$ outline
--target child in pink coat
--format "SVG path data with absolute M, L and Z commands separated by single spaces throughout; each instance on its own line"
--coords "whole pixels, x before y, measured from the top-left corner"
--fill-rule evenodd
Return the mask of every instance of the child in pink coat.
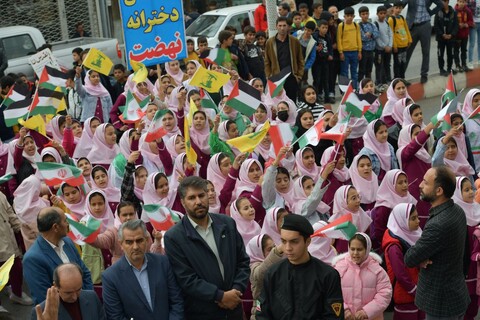
M 342 290 L 344 301 L 345 320 L 364 319 L 383 319 L 383 313 L 389 305 L 392 295 L 392 288 L 387 274 L 380 264 L 382 260 L 379 256 L 371 251 L 371 241 L 368 235 L 364 233 L 357 233 L 349 240 L 349 252 L 338 256 L 333 261 L 334 266 L 340 274 Z

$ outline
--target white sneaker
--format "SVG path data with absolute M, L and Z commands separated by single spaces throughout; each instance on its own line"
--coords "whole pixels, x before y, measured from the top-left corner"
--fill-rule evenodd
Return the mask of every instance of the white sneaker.
M 467 62 L 467 67 L 471 69 L 475 68 L 474 67 L 473 62 L 469 62 L 468 64 Z
M 15 303 L 28 306 L 31 305 L 33 305 L 33 301 L 28 295 L 23 292 L 22 291 L 22 296 L 20 297 L 12 293 L 10 295 L 10 300 Z
M 1 305 L 0 306 L 0 313 L 8 313 L 10 312 Z

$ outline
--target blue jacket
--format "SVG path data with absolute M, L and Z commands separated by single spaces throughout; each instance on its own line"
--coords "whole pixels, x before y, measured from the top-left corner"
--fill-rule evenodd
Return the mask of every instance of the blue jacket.
M 90 117 L 95 116 L 95 114 L 98 97 L 93 96 L 86 92 L 84 88 L 80 79 L 76 77 L 75 82 L 75 89 L 80 97 L 81 98 L 82 112 L 81 116 L 80 121 L 83 122 Z M 102 106 L 103 119 L 105 123 L 109 121 L 109 115 L 111 110 L 113 106 L 112 100 L 110 95 L 100 97 L 100 101 Z
M 146 253 L 147 263 L 147 267 L 151 298 L 153 310 L 151 308 L 130 265 L 124 256 L 114 264 L 103 272 L 102 276 L 103 294 L 103 298 L 107 319 L 140 319 L 145 320 L 162 319 L 179 320 L 184 319 L 183 306 L 183 299 L 181 291 L 177 284 L 169 262 L 166 256 L 149 253 Z
M 379 36 L 379 32 L 376 26 L 373 24 L 369 22 L 365 23 L 361 22 L 359 23 L 361 34 L 362 46 L 362 50 L 367 51 L 374 51 L 376 46 L 376 40 Z M 370 37 L 366 37 L 366 33 L 371 33 Z
M 228 216 L 210 213 L 213 232 L 219 255 L 224 267 L 224 278 L 222 278 L 216 257 L 208 245 L 193 227 L 187 216 L 165 233 L 165 248 L 178 282 L 183 291 L 185 299 L 185 319 L 242 319 L 242 313 L 241 304 L 234 310 L 221 309 L 216 302 L 222 298 L 224 291 L 236 289 L 243 293 L 246 288 L 250 274 L 249 264 L 250 260 L 246 253 L 242 238 L 238 232 L 234 220 Z
M 40 303 L 45 300 L 47 291 L 53 284 L 53 270 L 63 262 L 47 241 L 40 234 L 33 245 L 26 253 L 23 259 L 23 271 L 24 277 L 29 287 L 35 304 Z M 70 262 L 78 264 L 81 268 L 83 272 L 83 285 L 82 289 L 89 290 L 93 290 L 93 286 L 89 269 L 84 264 L 72 240 L 64 236 L 63 241 L 65 242 L 63 249 L 69 259 Z

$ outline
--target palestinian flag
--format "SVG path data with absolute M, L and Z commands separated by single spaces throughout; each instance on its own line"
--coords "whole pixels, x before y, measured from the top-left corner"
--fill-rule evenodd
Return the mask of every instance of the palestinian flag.
M 154 204 L 147 204 L 143 206 L 143 212 L 146 213 L 151 223 L 155 230 L 160 231 L 167 231 L 173 226 L 180 221 L 180 217 L 175 213 L 165 206 Z
M 480 117 L 480 106 L 479 106 L 469 115 L 468 119 L 479 119 Z
M 436 115 L 431 118 L 432 123 L 435 125 L 440 121 L 442 121 L 450 114 L 456 112 L 458 103 L 458 98 L 456 95 L 451 101 L 445 100 L 445 105 Z
M 357 229 L 352 221 L 352 215 L 353 214 L 349 213 L 335 220 L 323 227 L 314 232 L 314 234 L 310 237 L 324 237 L 334 239 L 340 239 L 349 240 L 354 236 L 357 231 Z
M 66 90 L 66 82 L 68 78 L 66 73 L 52 67 L 45 65 L 42 71 L 39 81 L 39 86 L 43 88 L 48 88 L 46 89 L 55 90 L 59 86 L 64 93 Z
M 143 118 L 146 114 L 143 109 L 148 103 L 151 97 L 148 97 L 140 103 L 138 103 L 135 97 L 129 89 L 126 95 L 126 105 L 125 103 L 123 114 L 119 117 L 122 122 L 127 123 L 133 123 L 137 122 Z
M 26 99 L 30 97 L 31 95 L 27 87 L 25 86 L 18 86 L 14 85 L 12 86 L 11 86 L 10 90 L 7 95 L 3 101 L 3 105 L 8 108 L 12 103 L 18 102 Z
M 456 97 L 458 95 L 457 92 L 456 86 L 453 75 L 453 72 L 451 72 L 448 77 L 447 82 L 445 89 L 445 91 L 441 98 L 442 105 L 445 104 L 446 101 L 450 101 Z
M 260 92 L 250 85 L 242 80 L 238 80 L 235 85 L 230 94 L 225 104 L 229 106 L 243 114 L 249 117 L 253 116 L 258 106 L 262 103 L 261 98 Z
M 78 221 L 70 214 L 66 213 L 67 221 L 68 221 L 70 230 L 68 234 L 72 241 L 79 245 L 83 245 L 85 244 L 94 242 L 100 232 L 101 228 L 101 221 L 94 218 L 90 216 L 84 216 L 83 220 Z
M 286 79 L 290 76 L 291 72 L 291 67 L 289 66 L 280 71 L 280 73 L 271 77 L 267 82 L 268 90 L 272 98 L 276 97 L 280 94 L 283 89 Z
M 82 174 L 82 170 L 76 167 L 68 165 L 56 163 L 42 162 L 36 162 L 38 170 L 43 177 L 45 183 L 49 186 L 53 186 L 60 185 L 63 181 L 71 186 L 79 186 L 85 183 L 84 178 Z
M 324 139 L 331 140 L 335 141 L 340 144 L 343 144 L 344 140 L 344 134 L 350 120 L 350 116 L 347 116 L 347 117 L 337 123 L 334 127 L 327 131 L 321 134 L 321 138 Z
M 7 174 L 5 175 L 0 177 L 0 184 L 2 184 L 9 181 L 11 179 L 12 179 L 13 176 L 11 174 Z
M 355 118 L 361 118 L 369 109 L 372 103 L 373 103 L 377 100 L 376 96 L 370 93 L 364 94 L 358 94 L 354 92 L 350 92 L 346 99 L 345 104 L 345 109 L 347 113 L 351 113 Z
M 269 132 L 270 138 L 274 147 L 275 154 L 277 155 L 282 147 L 291 144 L 294 140 L 294 135 L 289 124 L 287 123 L 278 123 L 270 127 Z
M 202 58 L 209 63 L 227 67 L 232 63 L 232 59 L 229 50 L 221 48 L 212 48 L 214 49 L 206 50 L 200 57 Z
M 345 105 L 349 96 L 353 93 L 354 93 L 354 89 L 351 80 L 348 85 L 344 87 L 345 91 L 342 90 L 343 93 L 344 91 L 344 94 L 340 103 L 340 105 Z
M 252 152 L 261 142 L 265 137 L 269 131 L 270 127 L 270 122 L 267 120 L 258 131 L 245 135 L 240 136 L 236 138 L 227 140 L 226 143 L 237 148 L 241 152 Z
M 217 114 L 219 111 L 216 104 L 209 94 L 202 88 L 200 88 L 201 106 L 204 108 L 214 109 Z
M 321 138 L 323 131 L 323 129 L 324 119 L 320 119 L 309 129 L 300 137 L 298 141 L 299 145 L 300 148 L 304 148 L 308 145 L 317 146 Z
M 52 90 L 45 88 L 39 87 L 36 91 L 31 104 L 29 110 L 31 116 L 39 114 L 55 114 L 60 111 L 64 110 L 66 107 L 65 101 L 65 97 L 63 92 L 57 88 L 56 90 Z
M 23 119 L 28 113 L 29 108 L 32 102 L 32 98 L 26 98 L 26 99 L 14 102 L 9 104 L 9 106 L 3 112 L 4 117 L 5 121 L 7 127 L 11 127 L 19 123 L 19 120 Z
M 166 135 L 167 131 L 163 128 L 162 120 L 164 115 L 166 114 L 168 110 L 158 110 L 155 114 L 155 115 L 148 129 L 147 134 L 145 140 L 147 142 L 152 142 Z

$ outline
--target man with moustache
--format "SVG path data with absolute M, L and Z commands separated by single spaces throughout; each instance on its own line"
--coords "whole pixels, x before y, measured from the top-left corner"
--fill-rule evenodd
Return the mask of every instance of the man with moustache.
M 246 288 L 250 276 L 249 258 L 246 253 L 242 238 L 236 228 L 234 220 L 226 215 L 209 213 L 209 209 L 206 180 L 196 176 L 184 178 L 179 186 L 178 191 L 183 205 L 187 213 L 181 221 L 165 233 L 165 249 L 178 283 L 183 292 L 185 300 L 185 319 L 234 319 L 243 320 L 241 298 Z

